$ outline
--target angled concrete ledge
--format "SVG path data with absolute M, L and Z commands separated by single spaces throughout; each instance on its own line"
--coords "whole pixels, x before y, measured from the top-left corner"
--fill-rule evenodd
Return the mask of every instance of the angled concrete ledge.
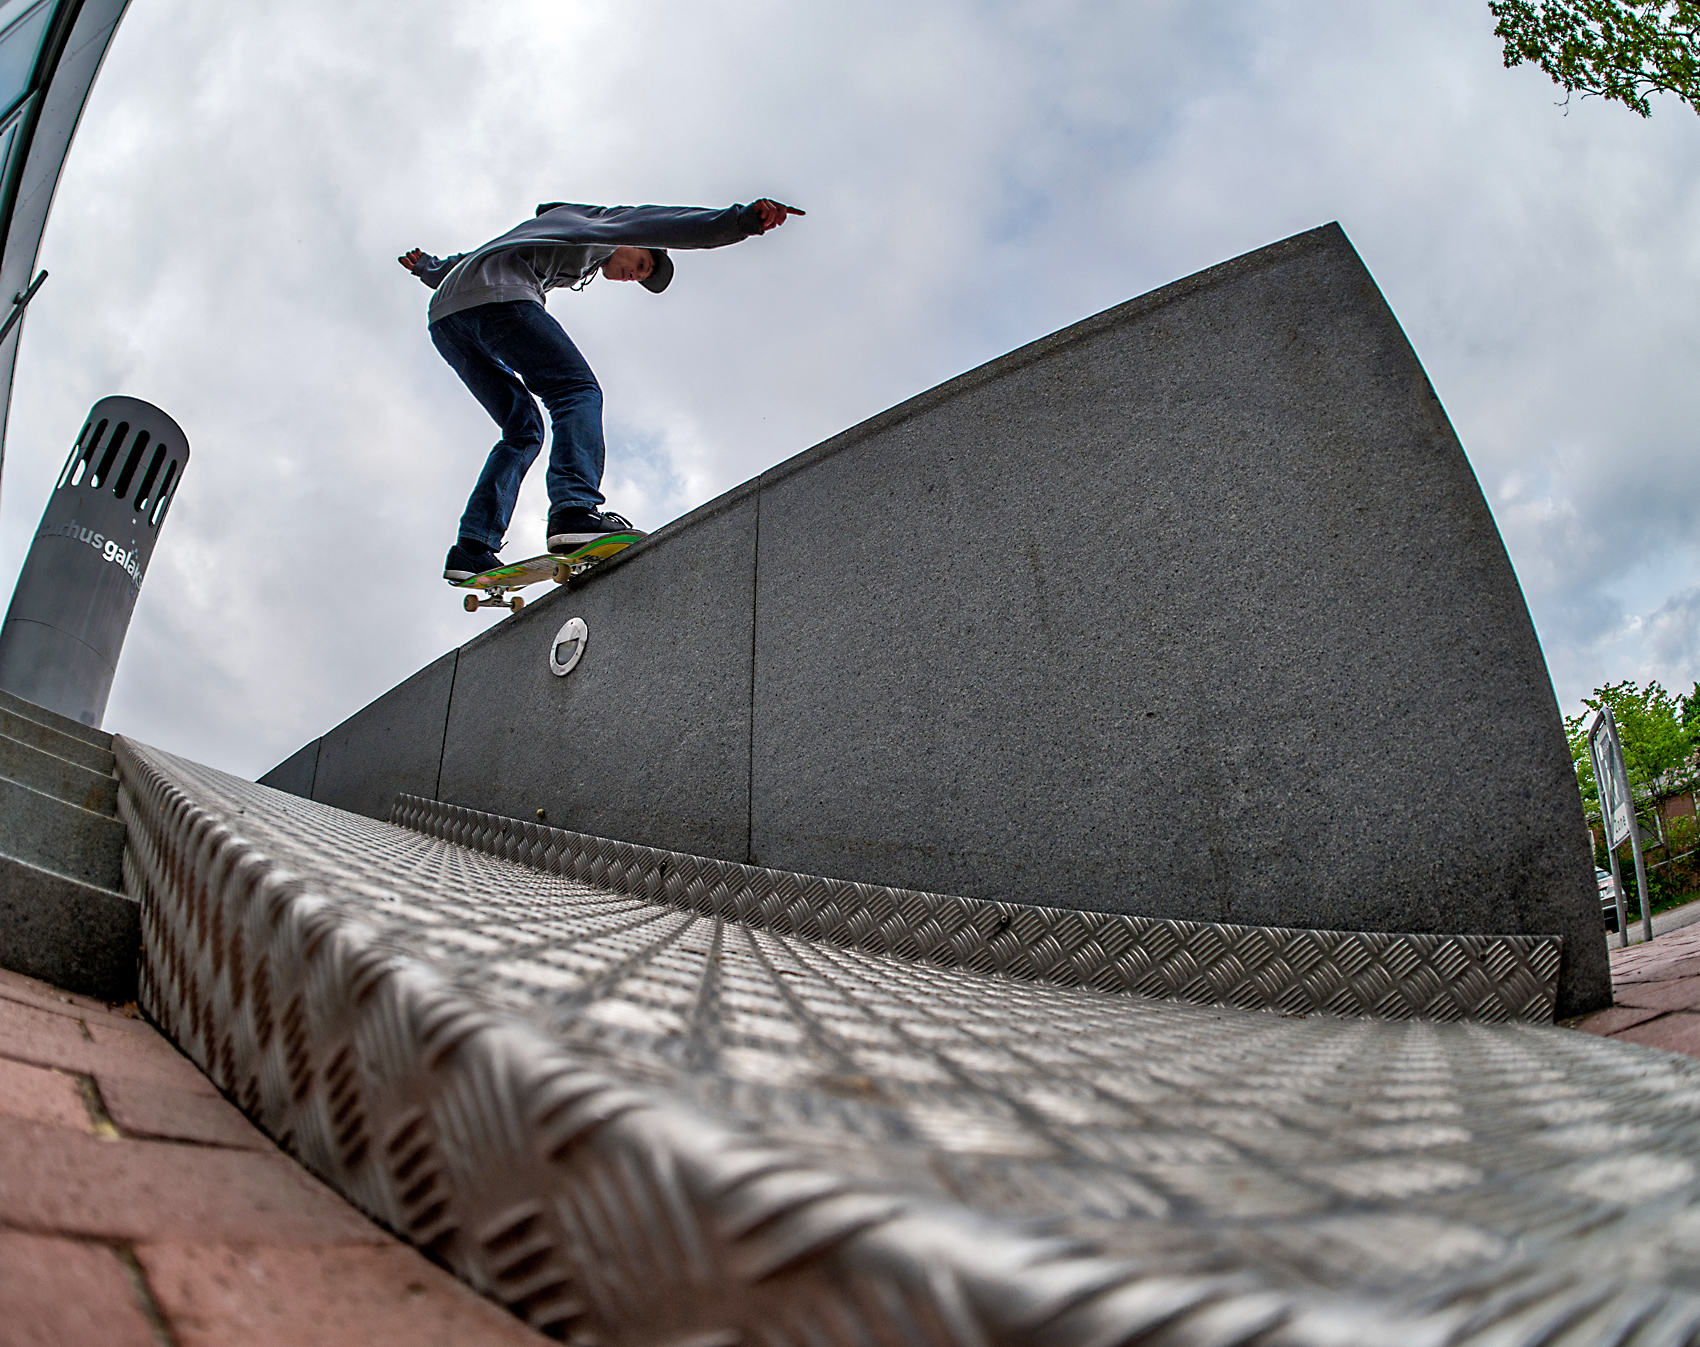
M 919 892 L 765 869 L 581 834 L 404 795 L 397 799 L 390 821 L 421 833 L 619 893 L 770 931 L 903 959 L 1015 978 L 1162 999 L 1303 1015 L 1322 1014 L 1450 1021 L 1551 1023 L 1561 951 L 1556 937 L 1448 936 L 1280 929 L 1120 916 Z
M 381 816 L 399 791 L 667 850 L 869 884 L 1136 917 L 1240 926 L 1447 935 L 1560 937 L 1557 1013 L 1566 1017 L 1610 1002 L 1609 977 L 1579 799 L 1551 683 L 1519 587 L 1464 451 L 1399 325 L 1342 231 L 1327 225 L 1123 304 L 959 377 L 779 465 L 464 646 L 444 704 L 436 678 L 415 677 L 336 732 L 361 747 L 358 790 L 337 785 L 324 740 L 312 796 Z M 590 624 L 586 656 L 566 679 L 548 671 L 549 639 L 569 615 Z
M 127 878 L 144 909 L 143 1005 L 249 1116 L 335 1187 L 551 1338 L 616 1347 L 797 1340 L 825 1347 L 1266 1343 L 1287 1347 L 1667 1344 L 1700 1334 L 1692 1240 L 1700 1204 L 1700 1063 L 1550 1027 L 1295 1017 L 1163 1001 L 908 961 L 645 900 L 251 784 L 120 739 Z

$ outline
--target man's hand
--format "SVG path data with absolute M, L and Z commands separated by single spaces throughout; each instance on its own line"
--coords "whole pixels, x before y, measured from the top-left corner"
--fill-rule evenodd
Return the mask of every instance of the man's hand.
M 784 223 L 789 215 L 804 216 L 807 212 L 764 198 L 751 203 L 757 211 L 763 233 L 770 231 Z
M 415 248 L 397 258 L 399 264 L 409 271 L 416 273 L 425 256 L 422 249 Z

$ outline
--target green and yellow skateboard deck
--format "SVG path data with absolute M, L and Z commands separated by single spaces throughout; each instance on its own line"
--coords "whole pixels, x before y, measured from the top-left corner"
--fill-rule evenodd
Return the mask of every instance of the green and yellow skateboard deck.
M 467 612 L 475 612 L 482 607 L 506 606 L 516 613 L 524 607 L 525 599 L 516 593 L 509 597 L 509 593 L 549 579 L 561 585 L 645 537 L 644 533 L 633 530 L 604 535 L 565 555 L 547 554 L 489 570 L 464 580 L 448 582 L 454 587 L 484 591 L 485 598 L 469 593 L 462 602 Z

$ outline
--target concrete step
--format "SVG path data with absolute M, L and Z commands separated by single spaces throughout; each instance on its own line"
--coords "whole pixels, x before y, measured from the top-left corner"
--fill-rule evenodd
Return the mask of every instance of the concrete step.
M 31 787 L 0 776 L 0 853 L 54 871 L 64 876 L 117 892 L 121 887 L 121 860 L 125 830 L 121 821 L 73 805 Z
M 0 733 L 0 777 L 22 784 L 94 813 L 116 817 L 117 778 L 113 773 L 103 774 L 39 748 Z
M 15 694 L 0 689 L 0 708 L 25 717 L 54 730 L 105 750 L 110 750 L 112 734 L 40 706 Z
M 125 895 L 78 881 L 17 858 L 0 854 L 0 966 L 81 994 L 119 1003 L 135 999 L 140 931 L 139 904 Z
M 100 773 L 113 773 L 115 760 L 109 748 L 90 743 L 86 739 L 64 733 L 43 722 L 10 709 L 8 705 L 0 705 L 0 734 L 42 750 Z M 0 694 L 13 704 L 21 700 L 6 694 Z

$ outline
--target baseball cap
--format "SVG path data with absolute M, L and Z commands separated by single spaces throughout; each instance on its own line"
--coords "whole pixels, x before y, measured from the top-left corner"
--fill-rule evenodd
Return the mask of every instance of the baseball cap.
M 665 290 L 673 278 L 674 266 L 666 250 L 652 247 L 648 249 L 654 261 L 651 273 L 639 282 L 645 289 L 658 294 Z

